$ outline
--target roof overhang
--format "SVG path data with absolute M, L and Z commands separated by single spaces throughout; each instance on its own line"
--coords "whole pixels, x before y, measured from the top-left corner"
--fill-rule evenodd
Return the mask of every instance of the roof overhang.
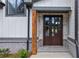
M 0 9 L 2 9 L 5 5 L 1 0 L 0 1 Z
M 24 0 L 24 3 L 28 6 L 26 7 L 31 7 L 32 8 L 33 3 L 38 2 L 36 1 L 41 1 L 39 0 Z
M 33 7 L 33 9 L 38 11 L 39 12 L 70 12 L 71 11 L 71 7 Z
M 27 8 L 31 8 L 32 6 L 32 0 L 24 0 L 24 4 L 25 4 Z
M 41 0 L 32 0 L 32 2 L 36 2 Z

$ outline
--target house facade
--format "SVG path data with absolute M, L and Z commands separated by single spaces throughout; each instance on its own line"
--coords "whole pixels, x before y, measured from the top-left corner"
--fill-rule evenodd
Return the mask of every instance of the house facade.
M 23 48 L 25 49 L 29 48 L 27 49 L 33 53 L 31 54 L 36 54 L 38 53 L 38 49 L 41 47 L 46 46 L 63 46 L 68 49 L 69 53 L 74 57 L 78 57 L 78 23 L 77 23 L 78 21 L 78 1 L 75 2 L 75 0 L 36 0 L 38 1 L 34 0 L 33 1 L 31 0 L 13 0 L 15 1 L 11 0 L 3 0 L 4 4 L 5 2 L 5 8 L 4 6 L 1 10 L 0 8 L 0 48 L 10 48 L 12 54 L 13 53 L 14 53 L 18 51 L 18 50 Z M 17 2 L 16 4 L 14 3 Z M 77 7 L 75 7 L 76 5 Z

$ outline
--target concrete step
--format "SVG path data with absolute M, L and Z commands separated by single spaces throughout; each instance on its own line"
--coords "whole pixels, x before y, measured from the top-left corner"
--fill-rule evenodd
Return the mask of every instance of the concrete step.
M 63 46 L 42 46 L 44 47 L 39 47 L 38 50 L 37 55 L 32 55 L 31 58 L 72 58 L 71 54 L 67 51 L 69 50 L 67 49 Z
M 72 58 L 72 56 L 67 52 L 52 52 L 54 53 L 50 52 L 52 53 L 48 52 L 38 52 L 37 55 L 32 55 L 31 58 Z
M 44 47 L 39 47 L 38 50 L 38 52 L 68 52 L 68 49 L 64 48 L 66 47 L 60 46 L 42 46 Z

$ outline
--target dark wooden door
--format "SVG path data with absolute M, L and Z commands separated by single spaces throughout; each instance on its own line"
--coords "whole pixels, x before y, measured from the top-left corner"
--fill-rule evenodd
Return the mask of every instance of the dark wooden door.
M 44 18 L 44 27 L 43 25 L 44 29 L 43 32 L 45 33 L 43 33 L 44 35 L 43 38 L 44 36 L 43 41 L 43 45 L 63 45 L 63 16 L 62 15 L 58 16 L 60 15 L 45 15 Z

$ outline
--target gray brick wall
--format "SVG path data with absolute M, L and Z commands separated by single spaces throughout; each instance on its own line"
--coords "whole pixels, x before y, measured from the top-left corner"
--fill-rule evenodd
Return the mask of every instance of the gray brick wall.
M 69 51 L 69 52 L 72 56 L 76 58 L 76 46 L 75 45 L 72 41 L 68 40 L 63 41 L 65 42 L 65 46 Z
M 0 38 L 0 48 L 9 48 L 11 52 L 9 53 L 16 53 L 18 50 L 23 49 L 27 49 L 27 38 Z M 33 50 L 32 49 L 31 38 L 29 41 L 29 51 Z

